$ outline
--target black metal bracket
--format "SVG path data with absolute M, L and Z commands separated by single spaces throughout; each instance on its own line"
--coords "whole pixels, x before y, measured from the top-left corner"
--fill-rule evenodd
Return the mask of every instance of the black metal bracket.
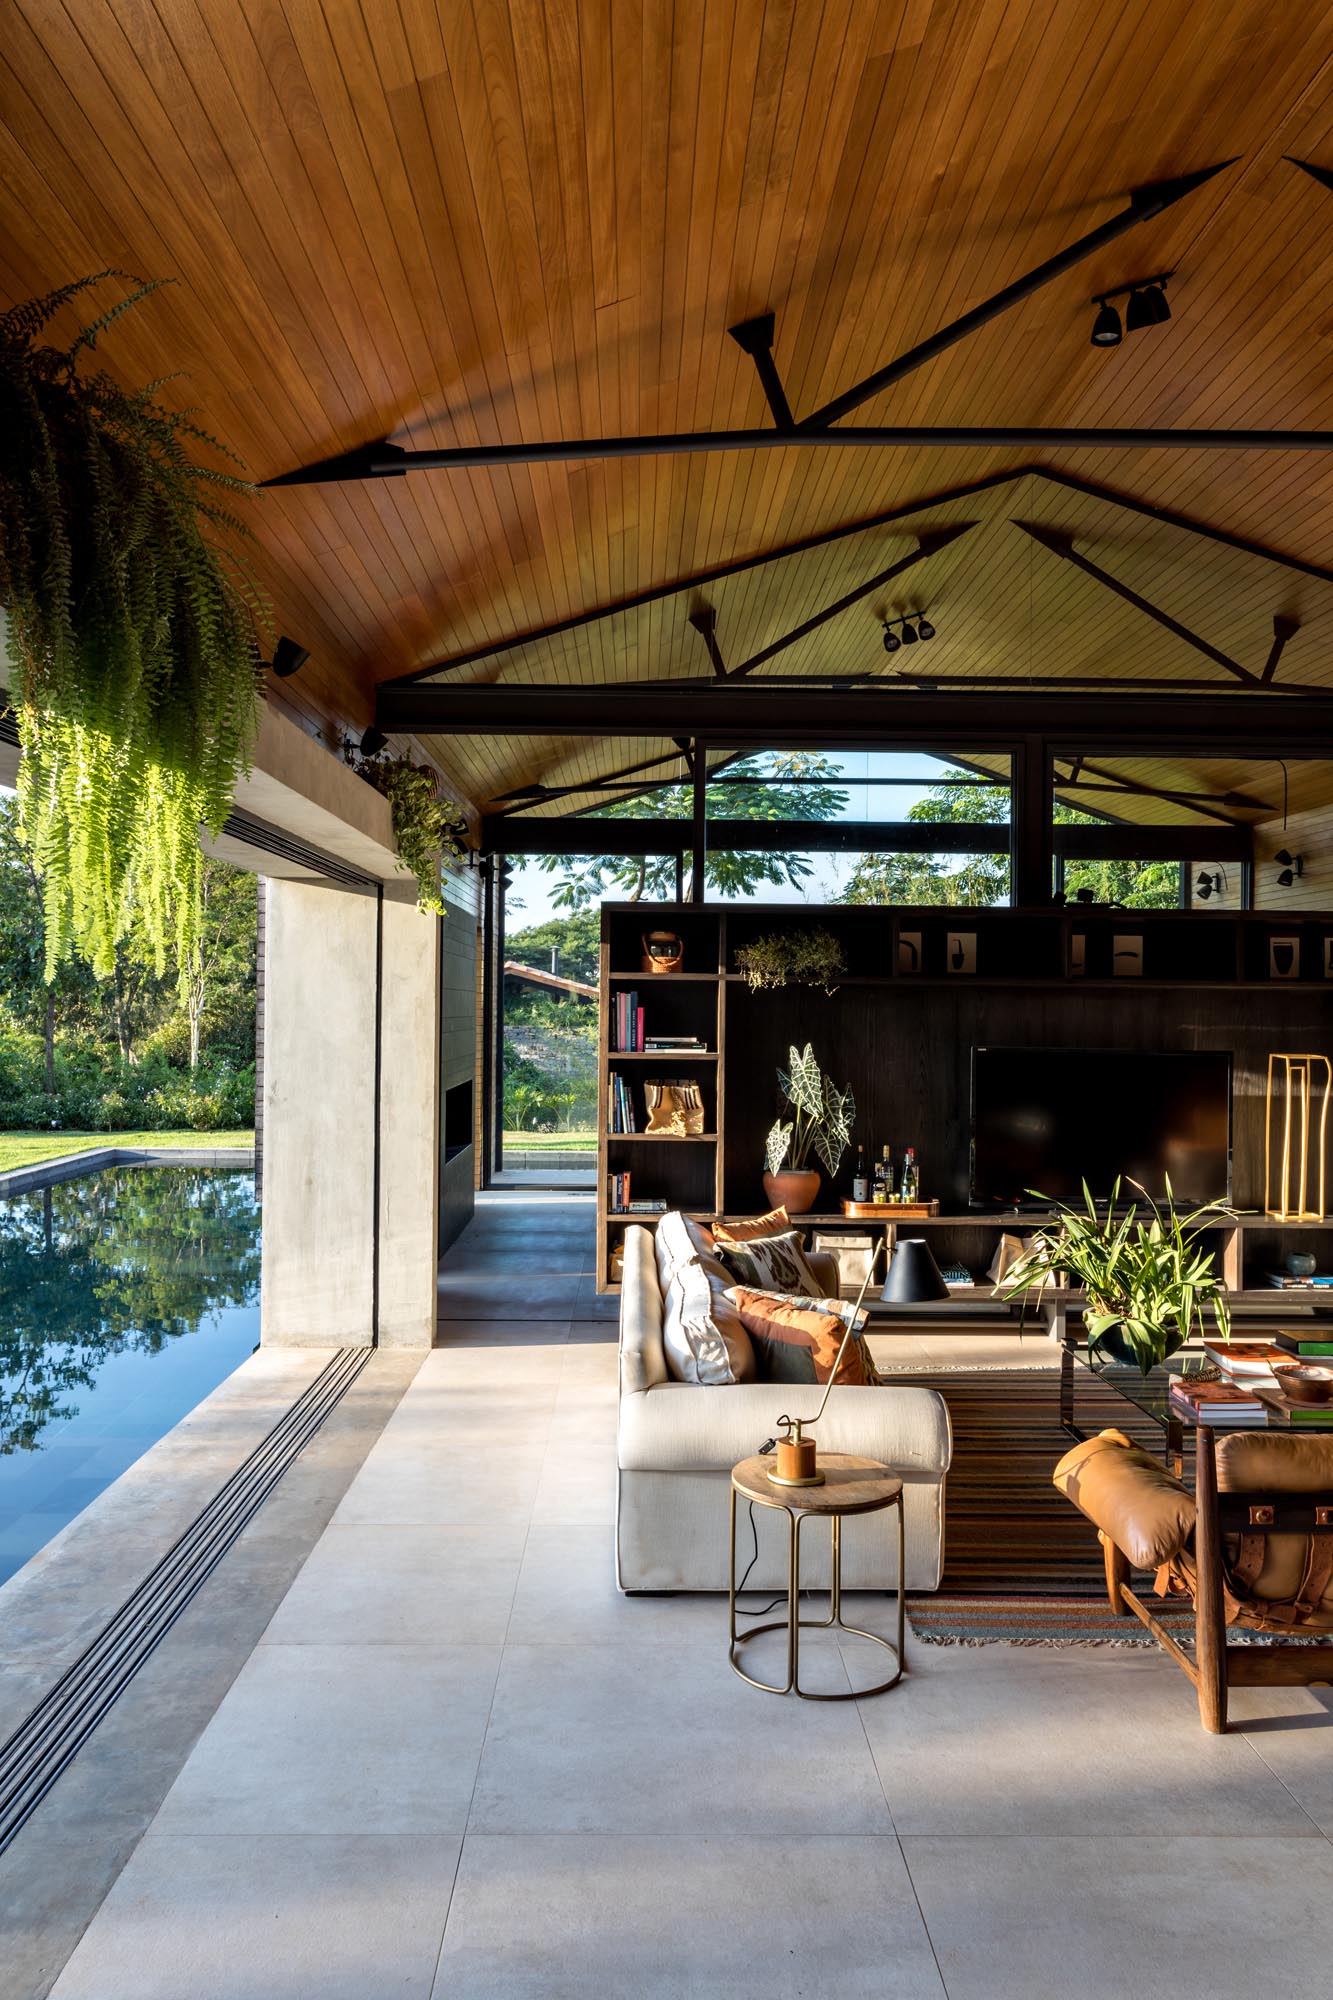
M 1273 620 L 1273 642 L 1260 677 L 1262 685 L 1268 686 L 1273 682 L 1279 662 L 1287 644 L 1300 628 L 1299 619 L 1276 613 Z
M 776 425 L 780 430 L 791 430 L 794 426 L 794 418 L 773 355 L 775 314 L 767 312 L 728 328 L 729 335 L 753 361 Z
M 714 608 L 707 604 L 698 606 L 689 613 L 689 622 L 702 638 L 716 677 L 720 679 L 727 679 L 728 672 L 716 635 L 717 616 Z

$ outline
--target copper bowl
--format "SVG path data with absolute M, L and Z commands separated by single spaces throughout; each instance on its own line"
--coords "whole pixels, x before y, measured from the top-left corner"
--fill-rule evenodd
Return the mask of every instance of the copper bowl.
M 1293 1402 L 1316 1404 L 1328 1403 L 1333 1397 L 1333 1370 L 1319 1366 L 1294 1364 L 1274 1364 L 1273 1375 L 1280 1389 Z

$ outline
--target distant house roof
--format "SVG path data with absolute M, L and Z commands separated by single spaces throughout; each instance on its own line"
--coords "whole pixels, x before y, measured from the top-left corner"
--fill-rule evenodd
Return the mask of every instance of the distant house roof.
M 542 988 L 595 1001 L 599 995 L 596 987 L 550 971 L 537 969 L 512 960 L 505 960 L 503 975 L 531 983 Z

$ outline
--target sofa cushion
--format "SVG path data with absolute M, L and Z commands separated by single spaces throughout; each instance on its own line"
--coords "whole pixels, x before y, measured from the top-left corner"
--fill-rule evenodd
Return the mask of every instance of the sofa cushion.
M 716 1253 L 731 1274 L 732 1283 L 755 1290 L 789 1294 L 812 1294 L 818 1290 L 818 1282 L 804 1255 L 801 1234 L 793 1230 L 770 1236 L 751 1239 L 742 1244 L 718 1241 L 715 1245 Z
M 752 1341 L 760 1380 L 821 1383 L 831 1380 L 847 1324 L 843 1316 L 813 1301 L 796 1302 L 784 1296 L 735 1287 L 729 1294 Z M 835 1376 L 840 1385 L 867 1386 L 866 1351 L 861 1338 L 851 1339 Z
M 694 1258 L 680 1264 L 671 1277 L 666 1290 L 662 1337 L 668 1370 L 678 1381 L 699 1386 L 723 1386 L 756 1379 L 756 1363 L 753 1348 L 738 1310 L 727 1294 L 726 1273 L 711 1259 Z
M 1193 1531 L 1196 1510 L 1193 1496 L 1161 1463 L 1116 1430 L 1107 1430 L 1078 1444 L 1059 1461 L 1053 1473 L 1054 1485 L 1121 1549 L 1135 1567 L 1155 1568 L 1178 1555 Z
M 664 1296 L 675 1271 L 683 1264 L 697 1258 L 712 1255 L 714 1247 L 712 1232 L 708 1227 L 680 1211 L 671 1210 L 661 1216 L 656 1227 L 654 1245 L 660 1285 Z
M 759 1217 L 718 1223 L 713 1228 L 714 1244 L 744 1243 L 755 1238 L 761 1238 L 788 1231 L 791 1226 L 790 1216 L 785 1206 L 780 1206 Z

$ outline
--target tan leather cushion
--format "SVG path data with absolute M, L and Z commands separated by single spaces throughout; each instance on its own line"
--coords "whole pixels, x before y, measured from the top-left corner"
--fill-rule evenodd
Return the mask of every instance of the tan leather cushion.
M 716 1243 L 739 1243 L 784 1232 L 791 1228 L 791 1218 L 785 1206 L 780 1206 L 759 1217 L 716 1224 L 712 1231 Z
M 1081 1443 L 1063 1457 L 1053 1473 L 1053 1484 L 1111 1538 L 1135 1567 L 1155 1568 L 1177 1554 L 1193 1531 L 1196 1510 L 1192 1495 L 1162 1464 L 1113 1429 Z
M 1229 1433 L 1216 1440 L 1216 1459 L 1219 1490 L 1237 1493 L 1333 1491 L 1333 1435 L 1295 1435 L 1289 1432 Z

